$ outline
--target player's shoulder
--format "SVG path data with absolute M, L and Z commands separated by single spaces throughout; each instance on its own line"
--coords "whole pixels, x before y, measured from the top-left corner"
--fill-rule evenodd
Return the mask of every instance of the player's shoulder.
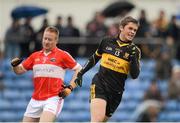
M 106 36 L 102 38 L 102 42 L 104 43 L 115 42 L 113 41 L 118 39 L 117 38 L 112 36 Z
M 104 36 L 102 40 L 109 41 L 111 41 L 115 39 L 117 37 L 109 36 L 105 36 L 105 38 Z
M 43 52 L 42 50 L 38 51 L 34 51 L 33 54 L 32 52 L 30 56 L 37 56 Z
M 66 51 L 59 48 L 57 48 L 57 53 L 61 55 L 69 55 L 69 52 Z
M 132 45 L 134 45 L 139 53 L 140 52 L 141 52 L 140 48 L 135 44 L 133 42 Z

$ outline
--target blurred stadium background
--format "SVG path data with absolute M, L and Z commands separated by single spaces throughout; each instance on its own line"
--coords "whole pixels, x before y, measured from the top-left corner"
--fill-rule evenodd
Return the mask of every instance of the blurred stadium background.
M 40 42 L 43 30 L 48 25 L 56 25 L 60 30 L 60 44 L 57 46 L 67 51 L 68 51 L 82 66 L 90 55 L 94 52 L 103 36 L 107 35 L 112 36 L 118 33 L 118 25 L 119 21 L 123 16 L 130 15 L 140 20 L 141 26 L 138 32 L 135 41 L 141 49 L 142 53 L 141 68 L 141 72 L 139 78 L 133 81 L 130 77 L 126 82 L 125 89 L 122 101 L 117 110 L 109 121 L 116 122 L 152 121 L 163 122 L 176 122 L 180 121 L 180 50 L 180 0 L 128 0 L 120 1 L 121 10 L 114 10 L 108 14 L 118 13 L 110 17 L 104 10 L 111 9 L 107 7 L 115 2 L 120 2 L 116 0 L 59 0 L 0 0 L 0 122 L 17 122 L 21 121 L 27 105 L 30 99 L 33 90 L 32 79 L 32 71 L 20 76 L 15 75 L 11 70 L 10 61 L 13 57 L 17 56 L 25 58 L 31 53 L 40 49 Z M 90 120 L 89 103 L 89 88 L 93 75 L 97 72 L 98 68 L 97 65 L 84 75 L 82 88 L 75 89 L 73 93 L 68 97 L 66 98 L 62 112 L 56 121 L 60 122 L 87 122 Z M 26 17 L 11 16 L 16 7 L 20 7 L 24 5 L 29 6 L 38 6 L 48 11 L 32 18 Z M 65 79 L 66 84 L 70 80 L 69 76 L 73 74 L 68 70 Z M 133 6 L 130 9 L 126 6 L 127 2 Z

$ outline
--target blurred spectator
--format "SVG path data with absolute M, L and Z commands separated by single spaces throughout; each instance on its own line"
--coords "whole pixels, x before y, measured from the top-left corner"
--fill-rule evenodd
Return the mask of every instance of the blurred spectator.
M 180 34 L 178 34 L 180 30 L 179 29 L 178 25 L 177 24 L 176 16 L 173 15 L 171 18 L 171 19 L 168 26 L 167 32 L 168 36 L 171 36 L 175 42 L 178 41 L 179 35 Z
M 180 66 L 176 65 L 175 65 L 172 70 L 172 72 L 170 80 L 168 84 L 169 84 L 168 87 L 168 95 L 170 99 L 180 99 Z
M 119 24 L 113 24 L 109 26 L 107 34 L 109 36 L 114 36 L 118 34 L 119 33 L 119 29 L 117 28 L 119 28 Z
M 166 39 L 167 43 L 166 41 L 167 45 L 171 48 L 171 54 L 173 57 L 174 59 L 177 55 L 177 59 L 179 57 L 179 53 L 178 53 L 180 50 L 179 51 L 180 45 L 180 43 L 178 39 L 179 39 L 179 32 L 180 30 L 177 24 L 176 16 L 173 15 L 171 18 L 171 19 L 168 26 L 167 35 L 167 41 Z
M 150 37 L 154 37 L 158 36 L 158 32 L 159 34 L 157 27 L 155 23 L 152 24 L 152 28 L 151 26 L 147 19 L 146 14 L 146 12 L 143 8 L 140 12 L 139 18 L 140 26 L 139 30 L 137 32 L 137 36 L 139 37 L 149 37 L 149 39 L 147 38 L 147 39 L 150 43 L 152 39 Z M 147 59 L 151 58 L 156 59 L 159 54 L 160 50 L 160 46 L 158 45 L 156 45 L 149 43 L 145 44 L 139 44 L 140 49 L 141 47 L 142 53 L 142 58 L 144 59 L 149 58 Z
M 25 21 L 24 25 L 21 26 L 22 30 L 22 35 L 24 36 L 24 40 L 20 43 L 21 55 L 21 57 L 26 57 L 34 50 L 34 46 L 32 47 L 30 46 L 34 45 L 35 35 L 34 29 L 33 28 L 31 24 L 31 22 L 32 18 L 28 17 L 30 18 L 26 18 Z
M 4 78 L 3 70 L 2 67 L 3 69 L 2 63 L 3 65 L 2 61 L 3 63 L 3 59 L 4 58 L 0 57 L 0 96 L 3 96 L 3 91 L 5 87 L 4 84 L 3 80 Z
M 7 31 L 5 35 L 5 40 L 4 38 L 5 44 L 5 57 L 10 58 L 16 57 L 20 56 L 20 43 L 23 42 L 24 36 L 23 38 L 22 31 L 20 25 L 20 21 L 17 19 L 13 19 L 12 21 L 12 25 L 10 27 Z
M 157 25 L 155 21 L 154 20 L 151 24 L 150 22 L 149 31 L 149 36 L 152 37 L 158 37 L 160 35 L 159 32 Z
M 162 102 L 163 102 L 164 98 L 163 100 L 163 96 L 162 96 L 157 84 L 157 82 L 155 79 L 151 81 L 151 84 L 149 88 L 146 92 L 144 96 L 144 101 L 149 100 L 156 100 Z
M 104 22 L 105 20 L 105 19 L 101 12 L 96 12 L 95 16 L 92 21 L 89 22 L 86 27 L 87 32 L 87 36 L 90 37 L 102 37 L 106 35 L 107 33 L 108 28 L 107 27 Z
M 138 20 L 140 24 L 140 26 L 137 32 L 137 37 L 141 38 L 146 37 L 147 37 L 149 29 L 149 22 L 148 22 L 146 17 L 146 13 L 144 9 L 143 8 L 140 12 L 139 18 Z M 150 58 L 150 52 L 151 54 L 153 50 L 151 48 L 150 44 L 141 44 L 137 45 L 139 46 L 142 52 L 142 57 L 143 59 L 148 58 Z
M 67 24 L 64 29 L 64 33 L 63 31 L 65 37 L 80 37 L 80 32 L 78 28 L 76 27 L 75 26 L 73 21 L 74 21 L 72 16 L 68 16 L 67 20 Z
M 104 15 L 100 12 L 96 12 L 92 20 L 89 21 L 86 26 L 86 36 L 88 37 L 87 39 L 87 43 L 89 42 L 93 42 L 94 40 L 95 44 L 88 45 L 86 48 L 86 55 L 88 58 L 90 53 L 91 55 L 97 48 L 99 43 L 99 39 L 98 41 L 97 37 L 103 37 L 107 35 L 114 35 L 116 32 L 117 31 L 115 27 L 114 26 L 113 24 L 108 30 L 108 28 L 105 24 L 105 19 Z M 119 27 L 118 25 L 118 29 L 119 31 Z
M 4 56 L 4 45 L 2 44 L 4 44 L 2 40 L 0 38 L 0 58 L 1 60 Z
M 176 55 L 176 49 L 178 45 L 178 43 L 175 43 L 175 41 L 172 36 L 168 36 L 166 37 L 166 40 L 165 40 L 166 42 L 163 44 L 163 47 L 164 47 L 169 50 L 168 51 L 170 56 L 169 56 L 171 59 L 175 58 Z M 175 44 L 174 43 L 175 43 Z M 177 46 L 176 46 L 177 45 Z
M 138 20 L 140 24 L 139 30 L 138 30 L 136 35 L 138 36 L 136 37 L 147 37 L 147 36 L 149 32 L 149 23 L 146 17 L 146 12 L 144 9 L 140 11 L 139 19 Z
M 67 24 L 64 29 L 63 32 L 63 37 L 80 37 L 80 32 L 78 28 L 74 25 L 74 21 L 72 16 L 68 16 L 67 20 Z M 60 45 L 62 49 L 63 49 L 69 52 L 73 57 L 77 57 L 78 56 L 79 44 L 75 43 L 76 44 L 66 44 Z
M 172 42 L 167 42 L 168 45 L 174 50 L 173 54 L 174 58 L 176 58 L 180 60 L 180 44 L 179 40 L 180 38 L 179 33 L 180 35 L 180 29 L 177 23 L 176 15 L 175 17 L 174 14 L 171 18 L 170 22 L 168 26 L 167 34 L 169 39 L 171 39 L 170 41 Z
M 63 24 L 62 26 L 63 21 L 61 16 L 59 16 L 56 18 L 56 22 L 55 26 L 59 31 L 59 37 L 62 36 L 64 36 L 63 32 L 64 30 Z
M 42 48 L 41 45 L 41 41 L 42 39 L 41 38 L 43 37 L 43 33 L 45 29 L 45 28 L 49 26 L 49 22 L 47 18 L 44 18 L 42 24 L 40 28 L 37 32 L 36 35 L 35 47 L 35 51 L 37 51 L 41 49 Z
M 162 37 L 166 37 L 167 33 L 168 22 L 166 17 L 165 12 L 164 10 L 160 10 L 159 13 L 158 17 L 155 21 L 156 26 L 159 32 L 159 35 L 158 36 Z
M 156 71 L 156 76 L 157 78 L 162 80 L 165 79 L 166 79 L 166 80 L 170 78 L 172 69 L 171 56 L 170 52 L 169 50 L 164 48 L 160 54 L 160 55 L 157 60 L 155 69 Z
M 164 98 L 159 90 L 158 86 L 157 85 L 157 81 L 152 79 L 151 84 L 149 88 L 145 93 L 144 98 L 144 102 L 141 104 L 139 106 L 136 110 L 134 116 L 138 117 L 137 118 L 137 121 L 140 122 L 157 122 L 157 118 L 158 114 L 160 111 L 161 107 L 162 107 L 164 102 Z M 138 114 L 140 115 L 137 115 Z
M 150 43 L 146 44 L 140 44 L 139 48 L 140 46 L 142 53 L 142 58 L 145 59 L 157 59 L 159 56 L 161 49 L 162 45 L 160 44 L 154 44 L 150 42 L 154 39 L 150 38 L 148 39 L 147 37 L 146 40 Z

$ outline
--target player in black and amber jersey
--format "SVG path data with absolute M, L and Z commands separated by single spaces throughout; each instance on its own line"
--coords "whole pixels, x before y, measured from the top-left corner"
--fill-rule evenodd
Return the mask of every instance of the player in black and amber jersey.
M 114 112 L 117 108 L 121 101 L 122 95 L 124 90 L 125 80 L 126 80 L 129 73 L 133 79 L 137 78 L 140 72 L 140 57 L 141 57 L 139 48 L 132 42 L 137 31 L 139 26 L 139 24 L 137 20 L 131 17 L 125 17 L 121 22 L 119 27 L 120 31 L 119 35 L 115 37 L 107 37 L 103 39 L 102 40 L 98 48 L 95 53 L 91 56 L 80 72 L 79 72 L 75 81 L 77 85 L 82 86 L 82 78 L 83 74 L 89 70 L 91 68 L 101 59 L 100 66 L 100 68 L 97 74 L 93 77 L 91 87 L 91 103 L 90 107 L 91 113 L 91 122 L 100 122 L 107 121 L 109 117 L 111 117 Z
M 79 73 L 78 73 L 77 78 L 75 81 L 81 88 L 82 84 L 82 75 L 86 72 L 91 68 L 101 59 L 100 66 L 100 68 L 97 74 L 93 77 L 91 87 L 91 104 L 90 108 L 91 112 L 91 122 L 100 122 L 107 121 L 109 117 L 111 117 L 114 112 L 117 108 L 121 101 L 122 95 L 124 90 L 125 80 L 126 80 L 129 73 L 133 79 L 137 78 L 140 72 L 140 57 L 141 57 L 139 48 L 132 42 L 137 31 L 139 26 L 139 24 L 137 20 L 131 17 L 125 17 L 121 22 L 119 27 L 120 31 L 119 35 L 115 37 L 107 37 L 103 39 L 102 40 L 98 48 L 94 54 L 90 57 L 88 61 Z

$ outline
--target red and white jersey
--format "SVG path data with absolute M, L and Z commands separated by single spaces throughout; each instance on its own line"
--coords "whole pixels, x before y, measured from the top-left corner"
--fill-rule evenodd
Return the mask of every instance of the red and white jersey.
M 50 53 L 46 54 L 45 54 L 43 50 L 36 52 L 35 52 L 28 57 L 22 64 L 25 70 L 33 70 L 33 75 L 34 91 L 32 97 L 33 98 L 37 100 L 45 100 L 50 97 L 57 95 L 62 90 L 62 86 L 64 79 L 65 73 L 65 69 L 71 69 L 73 70 L 80 66 L 79 65 L 73 58 L 70 54 L 64 51 L 59 49 L 56 46 Z

